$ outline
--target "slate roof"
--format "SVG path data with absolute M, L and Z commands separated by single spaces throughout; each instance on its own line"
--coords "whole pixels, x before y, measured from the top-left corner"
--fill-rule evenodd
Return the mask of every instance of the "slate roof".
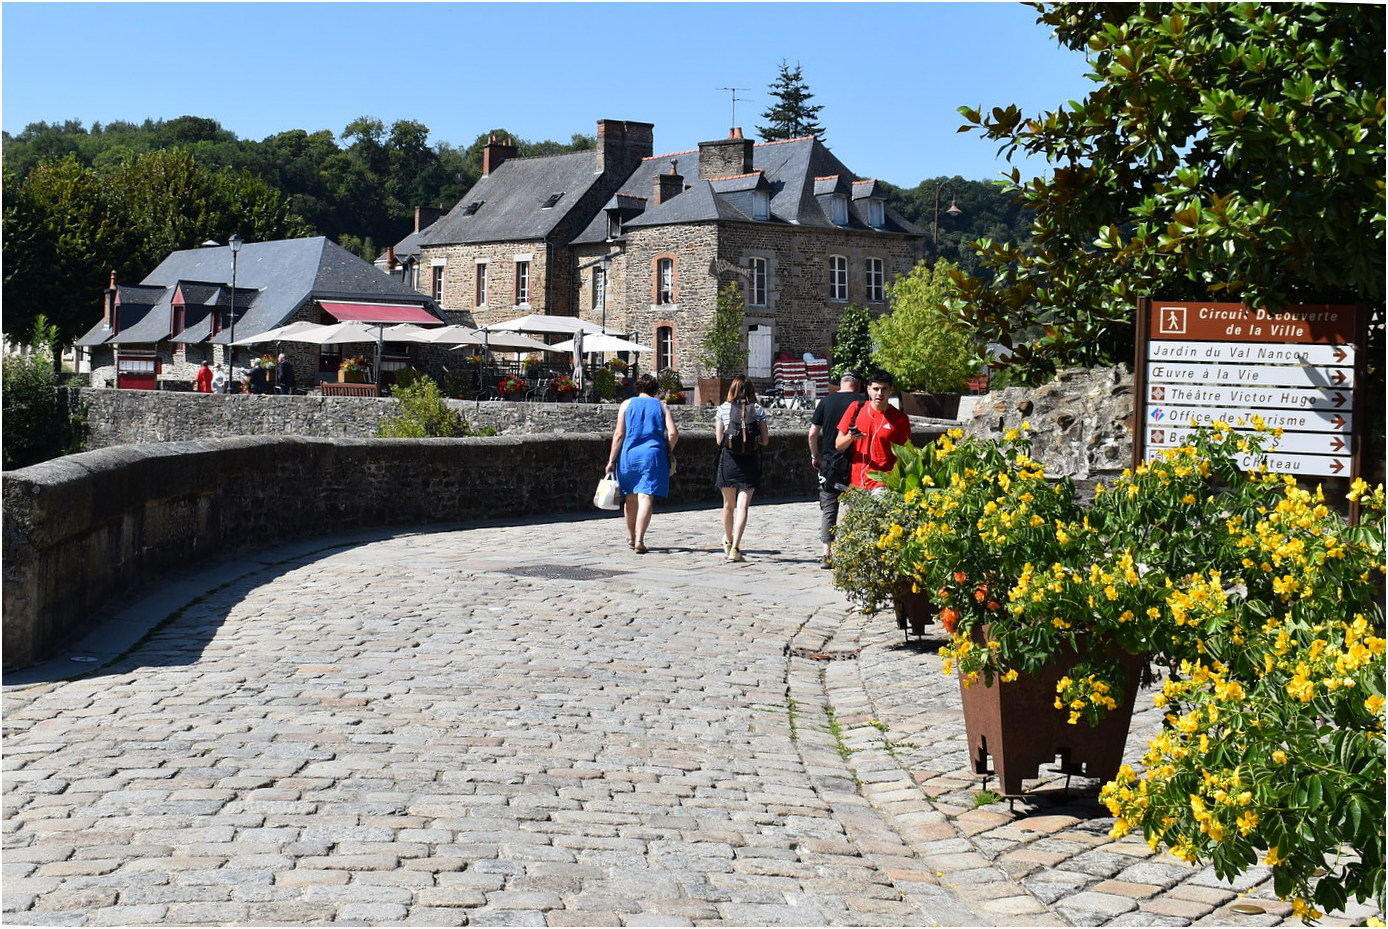
M 508 159 L 489 174 L 479 179 L 464 197 L 447 215 L 424 230 L 422 244 L 429 246 L 481 242 L 538 240 L 550 233 L 601 177 L 596 172 L 597 152 L 590 150 L 559 155 Z M 553 207 L 546 209 L 542 206 L 555 194 L 562 194 Z M 470 204 L 482 204 L 473 212 L 469 211 Z
M 669 172 L 671 160 L 678 160 L 687 190 L 657 206 L 650 206 L 641 214 L 624 222 L 631 228 L 726 220 L 754 222 L 751 216 L 734 204 L 743 200 L 735 194 L 765 185 L 771 192 L 770 217 L 764 223 L 869 230 L 866 202 L 859 202 L 864 195 L 881 194 L 875 185 L 860 195 L 856 177 L 814 136 L 799 139 L 753 144 L 753 171 L 732 177 L 698 180 L 698 152 L 683 152 L 659 155 L 644 159 L 618 192 L 618 197 L 651 197 L 655 175 Z M 819 178 L 838 178 L 821 186 L 826 190 L 854 191 L 849 203 L 849 223 L 841 228 L 832 223 L 825 204 L 815 198 Z M 923 236 L 925 232 L 887 206 L 885 223 L 877 231 Z M 600 212 L 573 241 L 578 244 L 603 242 L 607 237 L 607 217 Z
M 245 243 L 237 256 L 236 306 L 246 308 L 236 321 L 238 339 L 282 325 L 309 300 L 324 296 L 362 300 L 387 300 L 396 303 L 425 306 L 437 314 L 434 302 L 324 237 Z M 181 283 L 189 306 L 197 295 L 200 306 L 226 306 L 230 299 L 231 256 L 229 245 L 173 252 L 137 286 L 118 286 L 122 329 L 114 338 L 101 320 L 77 341 L 77 345 L 154 343 L 170 337 L 174 294 Z M 208 340 L 223 345 L 230 337 L 227 329 L 209 338 L 211 320 L 205 316 L 182 332 L 173 334 L 177 342 Z

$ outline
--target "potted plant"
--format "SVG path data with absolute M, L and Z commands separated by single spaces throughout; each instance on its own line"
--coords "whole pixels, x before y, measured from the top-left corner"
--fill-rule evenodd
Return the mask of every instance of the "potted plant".
M 871 492 L 852 487 L 844 493 L 844 515 L 835 532 L 832 560 L 835 586 L 844 591 L 862 612 L 872 614 L 891 604 L 900 628 L 921 636 L 938 611 L 930 592 L 917 585 L 912 564 L 907 560 L 906 542 L 914 537 L 925 511 L 918 502 L 922 489 L 937 486 L 937 456 L 933 444 L 921 448 L 908 444 L 896 449 L 896 460 L 892 472 L 873 472 L 886 486 Z
M 870 324 L 872 341 L 876 346 L 876 362 L 895 375 L 902 410 L 908 414 L 953 420 L 957 415 L 960 393 L 977 372 L 980 363 L 968 333 L 945 312 L 943 305 L 951 283 L 952 264 L 942 260 L 932 265 L 922 261 L 911 272 L 887 285 L 891 311 Z
M 1038 765 L 1062 755 L 1066 772 L 1109 779 L 1118 771 L 1136 689 L 1152 642 L 1130 615 L 1092 606 L 1092 591 L 1071 592 L 1065 584 L 1095 584 L 1094 577 L 1136 577 L 1136 570 L 1119 554 L 1109 555 L 1067 480 L 1051 481 L 1030 454 L 1030 442 L 1014 429 L 1001 440 L 966 440 L 958 429 L 936 441 L 933 486 L 921 486 L 913 498 L 921 510 L 918 528 L 903 544 L 902 563 L 910 566 L 918 589 L 929 591 L 939 608 L 940 621 L 953 638 L 943 653 L 947 672 L 959 674 L 971 756 L 977 772 L 986 773 L 990 754 L 1005 795 L 1020 796 L 1022 780 L 1035 777 Z M 1070 594 L 1069 599 L 1051 599 L 1056 586 Z M 1098 595 L 1108 605 L 1105 583 Z
M 363 356 L 352 356 L 345 359 L 340 363 L 338 371 L 338 383 L 366 383 L 367 362 Z
M 594 391 L 603 402 L 611 402 L 615 396 L 618 382 L 616 373 L 610 367 L 599 367 L 594 373 L 593 385 Z
M 497 389 L 499 394 L 504 398 L 510 400 L 518 399 L 526 389 L 526 382 L 518 376 L 513 374 L 507 374 L 499 380 Z
M 672 368 L 667 367 L 656 374 L 658 386 L 657 397 L 668 404 L 684 404 L 686 397 L 679 372 Z
M 735 282 L 730 282 L 719 292 L 714 317 L 699 343 L 698 362 L 704 375 L 696 379 L 699 405 L 722 404 L 729 381 L 744 370 L 748 356 L 744 331 L 745 305 L 741 287 Z
M 1253 417 L 1253 434 L 1236 432 L 1219 422 L 1139 468 L 1096 500 L 1098 528 L 1117 547 L 1135 551 L 1142 587 L 1150 589 L 1158 617 L 1149 640 L 1168 672 L 1157 701 L 1168 723 L 1135 768 L 1124 767 L 1100 795 L 1116 818 L 1115 836 L 1139 828 L 1153 847 L 1164 846 L 1184 861 L 1212 864 L 1215 872 L 1227 877 L 1264 865 L 1271 869 L 1275 891 L 1307 923 L 1353 899 L 1383 902 L 1385 796 L 1384 681 L 1384 491 L 1356 479 L 1348 496 L 1360 506 L 1358 526 L 1328 505 L 1320 488 L 1308 489 L 1291 477 L 1237 465 L 1259 456 L 1261 421 Z M 1129 595 L 1123 590 L 1106 612 L 1120 609 Z
M 552 383 L 552 387 L 560 401 L 571 401 L 576 395 L 579 389 L 578 384 L 570 377 L 562 375 L 555 378 Z

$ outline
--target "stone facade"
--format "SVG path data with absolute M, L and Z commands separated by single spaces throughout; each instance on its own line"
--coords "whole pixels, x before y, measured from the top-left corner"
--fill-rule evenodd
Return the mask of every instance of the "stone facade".
M 541 238 L 505 234 L 535 218 L 527 209 L 539 192 L 518 178 L 544 177 L 543 159 L 528 159 L 522 174 L 506 163 L 493 179 L 484 178 L 421 243 L 421 264 L 444 263 L 441 305 L 479 325 L 530 313 L 580 317 L 622 331 L 659 350 L 658 358 L 643 358 L 643 367 L 673 366 L 690 385 L 698 375 L 699 345 L 714 315 L 719 290 L 731 280 L 747 285 L 749 262 L 756 257 L 767 262 L 767 298 L 761 302 L 748 293 L 747 325 L 770 328 L 772 359 L 778 354 L 828 356 L 844 310 L 851 304 L 885 311 L 885 285 L 910 271 L 922 257 L 923 232 L 886 210 L 879 184 L 858 180 L 813 138 L 756 146 L 735 129 L 731 138 L 699 143 L 698 150 L 650 156 L 650 125 L 604 120 L 598 123 L 600 177 Z M 515 301 L 515 264 L 521 255 L 528 256 L 531 282 L 529 303 Z M 846 267 L 847 293 L 831 294 L 830 260 L 841 257 Z M 665 258 L 675 263 L 671 299 L 661 299 L 658 263 Z M 487 303 L 477 305 L 477 263 L 487 262 Z M 869 292 L 868 262 L 880 262 L 880 288 Z M 631 127 L 641 127 L 638 141 L 612 148 Z M 424 266 L 419 288 L 428 294 L 431 276 Z M 597 274 L 605 274 L 605 300 L 598 297 Z M 504 222 L 488 220 L 490 209 L 508 217 Z M 497 148 L 498 157 L 509 163 L 509 149 Z

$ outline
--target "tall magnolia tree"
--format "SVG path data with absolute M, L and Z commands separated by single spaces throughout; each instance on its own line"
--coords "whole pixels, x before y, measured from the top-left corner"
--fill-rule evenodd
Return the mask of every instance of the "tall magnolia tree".
M 1095 89 L 1084 99 L 1054 111 L 1027 117 L 1015 106 L 959 110 L 970 124 L 1006 152 L 1045 156 L 1055 168 L 1050 176 L 1023 181 L 1019 170 L 1010 171 L 1011 188 L 1031 211 L 1033 241 L 1026 247 L 984 241 L 981 256 L 996 271 L 991 283 L 963 279 L 955 312 L 984 338 L 1013 347 L 1014 373 L 1036 383 L 1061 366 L 1113 363 L 1131 358 L 1133 306 L 1140 295 L 1267 304 L 1369 301 L 1381 313 L 1384 292 L 1385 20 L 1383 6 L 1363 4 L 1036 3 L 1040 18 L 1064 47 L 1087 52 Z
M 803 78 L 800 63 L 791 69 L 786 60 L 781 61 L 777 80 L 768 87 L 775 102 L 760 116 L 770 124 L 758 127 L 758 132 L 762 141 L 777 141 L 812 135 L 822 138 L 825 130 L 817 121 L 822 105 L 810 105 L 813 96 Z

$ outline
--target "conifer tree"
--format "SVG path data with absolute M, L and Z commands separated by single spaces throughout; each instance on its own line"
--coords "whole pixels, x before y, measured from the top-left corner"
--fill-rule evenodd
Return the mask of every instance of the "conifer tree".
M 762 141 L 776 141 L 812 135 L 818 136 L 823 140 L 824 129 L 817 121 L 821 105 L 811 105 L 809 101 L 813 98 L 802 76 L 802 70 L 799 63 L 792 69 L 783 58 L 777 80 L 769 86 L 770 93 L 776 102 L 761 115 L 770 125 L 756 127 Z

